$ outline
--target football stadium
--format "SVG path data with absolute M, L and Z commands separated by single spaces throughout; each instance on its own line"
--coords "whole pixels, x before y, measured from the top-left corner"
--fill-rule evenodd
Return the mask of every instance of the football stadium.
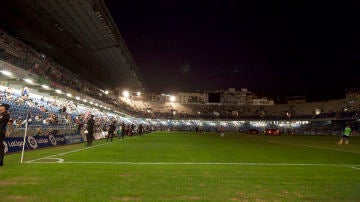
M 284 96 L 283 101 L 266 93 L 267 87 L 260 91 L 252 90 L 251 85 L 247 87 L 229 86 L 220 89 L 188 90 L 180 86 L 192 81 L 181 80 L 179 90 L 155 89 L 150 86 L 158 81 L 149 79 L 141 68 L 121 33 L 120 25 L 115 21 L 114 2 L 101 0 L 4 0 L 0 7 L 0 123 L 3 157 L 0 168 L 0 201 L 226 201 L 360 201 L 360 88 L 348 85 L 340 98 L 313 100 L 302 94 Z M 193 68 L 186 64 L 172 79 L 176 80 Z M 151 69 L 154 73 L 164 77 L 157 69 Z M 153 9 L 155 5 L 143 9 Z

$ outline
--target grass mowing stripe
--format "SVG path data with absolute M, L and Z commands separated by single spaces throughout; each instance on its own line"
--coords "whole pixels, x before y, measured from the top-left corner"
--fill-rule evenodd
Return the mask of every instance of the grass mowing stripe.
M 109 142 L 105 143 L 93 146 L 83 148 L 70 151 L 61 153 L 59 154 L 57 154 L 49 156 L 36 159 L 27 161 L 24 163 L 30 163 L 36 161 L 38 161 L 44 159 L 50 159 L 54 157 L 59 156 L 65 155 L 67 154 L 76 152 L 85 150 L 93 148 L 100 146 L 101 146 L 112 143 L 113 142 Z
M 360 166 L 360 165 L 346 164 L 305 164 L 297 163 L 299 164 L 293 163 L 261 163 L 239 162 L 95 162 L 97 161 L 91 162 L 67 162 L 63 161 L 65 162 L 27 162 L 30 163 L 48 164 L 55 163 L 76 164 L 110 164 L 131 165 L 234 165 L 255 166 L 312 166 L 343 167 L 351 167 L 355 168 L 359 166 Z
M 65 152 L 58 154 L 48 156 L 36 159 L 27 161 L 24 162 L 26 163 L 30 163 L 32 162 L 41 160 L 46 159 L 51 159 L 53 157 L 60 156 L 76 152 L 86 150 L 92 148 L 94 148 L 100 146 L 106 145 L 112 143 L 114 143 L 112 142 L 106 142 L 101 144 L 88 147 L 78 149 L 69 151 L 67 152 Z M 114 142 L 118 142 L 120 142 L 120 140 L 114 140 Z M 132 139 L 138 137 L 140 136 L 135 136 L 133 137 L 132 138 Z M 47 147 L 46 149 L 48 149 Z
M 331 151 L 344 152 L 358 154 L 360 154 L 360 152 L 346 150 L 336 149 L 327 148 L 323 147 L 307 145 L 297 144 L 291 143 L 287 143 L 275 141 L 267 141 L 270 143 L 280 144 L 287 145 L 295 146 L 300 147 L 305 147 L 315 149 L 327 150 Z

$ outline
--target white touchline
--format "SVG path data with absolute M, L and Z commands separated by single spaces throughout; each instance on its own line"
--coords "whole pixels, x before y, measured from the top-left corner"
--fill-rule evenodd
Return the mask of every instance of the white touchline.
M 27 161 L 24 163 L 29 163 L 40 160 L 44 159 L 48 159 L 53 157 L 65 155 L 67 154 L 76 152 L 85 150 L 93 148 L 104 145 L 112 143 L 113 142 L 108 142 L 106 143 L 105 143 L 93 146 L 83 148 L 70 151 L 61 153 L 59 154 L 57 154 L 49 156 L 36 159 Z
M 109 164 L 130 165 L 234 165 L 255 166 L 319 166 L 338 167 L 352 167 L 352 168 L 360 166 L 360 165 L 346 164 L 313 164 L 291 163 L 261 163 L 239 162 L 83 162 L 79 161 L 81 162 L 62 162 L 60 163 L 67 164 Z M 46 164 L 59 163 L 57 162 L 27 162 L 30 163 L 37 163 L 42 164 L 42 163 Z

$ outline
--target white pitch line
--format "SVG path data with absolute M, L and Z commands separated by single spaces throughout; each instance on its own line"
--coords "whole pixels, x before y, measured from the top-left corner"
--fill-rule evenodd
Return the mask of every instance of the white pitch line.
M 70 151 L 57 154 L 49 156 L 36 159 L 27 161 L 24 163 L 31 163 L 35 161 L 38 161 L 44 159 L 50 159 L 54 157 L 59 156 L 65 155 L 67 154 L 76 152 L 85 150 L 93 148 L 104 145 L 112 143 L 113 142 L 108 142 L 106 143 L 105 143 L 93 146 L 83 148 Z
M 285 163 L 259 163 L 239 162 L 61 162 L 64 164 L 104 164 L 125 165 L 234 165 L 255 166 L 319 166 L 338 167 L 359 167 L 360 165 L 346 164 L 307 164 Z M 29 162 L 29 163 L 50 164 L 57 163 L 59 162 Z
M 53 160 L 57 160 L 56 163 L 63 163 L 64 161 L 64 159 L 60 158 L 44 158 L 45 160 L 48 159 Z
M 351 168 L 355 169 L 360 170 L 360 167 L 354 167 L 356 166 L 352 167 Z

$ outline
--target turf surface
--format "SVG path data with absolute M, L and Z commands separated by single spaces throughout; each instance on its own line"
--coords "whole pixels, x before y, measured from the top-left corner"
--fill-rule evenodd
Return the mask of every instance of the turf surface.
M 140 137 L 129 137 L 109 143 L 104 140 L 96 141 L 92 147 L 87 147 L 83 144 L 72 145 L 26 152 L 24 157 L 27 163 L 19 164 L 20 154 L 5 155 L 5 166 L 0 168 L 0 201 L 360 201 L 360 137 L 351 137 L 349 145 L 336 145 L 337 138 L 333 136 L 283 136 L 277 137 L 257 135 L 247 135 L 235 133 L 227 133 L 223 139 L 217 133 L 205 133 L 201 134 L 178 132 L 158 132 Z

